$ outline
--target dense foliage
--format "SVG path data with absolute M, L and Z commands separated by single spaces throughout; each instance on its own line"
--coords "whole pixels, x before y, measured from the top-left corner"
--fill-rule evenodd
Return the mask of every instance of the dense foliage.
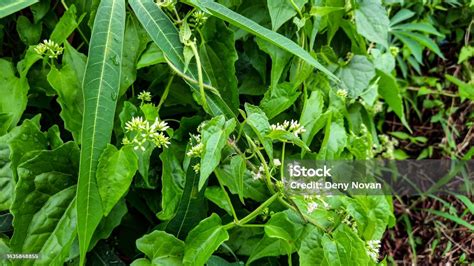
M 3 259 L 7 265 L 239 265 L 243 264 L 260 265 L 371 265 L 387 261 L 379 254 L 380 242 L 386 229 L 396 224 L 391 196 L 297 196 L 288 194 L 282 182 L 284 161 L 291 159 L 347 160 L 423 158 L 437 155 L 469 159 L 474 152 L 469 138 L 466 145 L 456 139 L 472 134 L 471 102 L 474 98 L 471 58 L 474 50 L 470 41 L 474 2 L 455 1 L 420 3 L 372 0 L 186 0 L 82 0 L 76 1 L 34 0 L 6 1 L 0 3 L 0 167 L 0 254 L 40 254 L 36 259 Z M 426 137 L 418 135 L 412 118 L 424 119 L 419 105 L 434 111 L 430 122 L 440 124 L 450 138 L 440 146 L 433 146 Z M 425 66 L 452 59 L 449 53 L 459 52 L 457 72 L 429 78 L 427 73 L 443 73 L 441 69 L 427 70 Z M 466 113 L 460 131 L 446 119 L 460 110 L 443 104 L 445 94 L 453 96 Z M 414 150 L 396 148 L 399 141 L 422 147 Z M 388 118 L 399 126 L 386 134 Z M 455 52 L 449 51 L 441 45 L 450 41 Z M 455 85 L 455 93 L 443 90 L 451 84 Z

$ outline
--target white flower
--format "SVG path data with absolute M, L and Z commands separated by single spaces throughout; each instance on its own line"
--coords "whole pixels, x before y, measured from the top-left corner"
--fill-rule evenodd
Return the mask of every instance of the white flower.
M 254 180 L 257 180 L 262 178 L 263 177 L 262 173 L 264 172 L 264 168 L 263 165 L 260 165 L 257 171 L 256 172 L 252 172 L 252 176 Z
M 319 204 L 318 206 L 318 203 L 314 202 L 310 202 L 309 204 L 308 202 L 307 211 L 310 214 L 311 213 L 318 208 Z
M 377 263 L 378 261 L 380 245 L 380 240 L 370 240 L 366 242 L 366 250 L 367 254 L 373 261 Z
M 34 48 L 35 52 L 42 56 L 46 55 L 50 58 L 56 58 L 63 53 L 63 48 L 58 44 L 53 41 L 49 40 L 44 40 L 43 42 L 39 44 Z
M 281 161 L 278 159 L 273 159 L 273 164 L 278 167 L 279 166 L 281 166 Z
M 293 120 L 289 121 L 285 120 L 282 124 L 279 123 L 271 125 L 271 130 L 274 131 L 278 130 L 287 131 L 294 134 L 296 136 L 297 136 L 305 132 L 306 131 L 304 127 L 297 121 Z
M 338 89 L 336 93 L 336 95 L 342 98 L 346 98 L 348 95 L 348 91 L 344 89 Z
M 137 97 L 140 100 L 144 102 L 148 102 L 151 101 L 151 97 L 152 97 L 150 92 L 144 91 L 143 91 L 139 93 Z
M 200 163 L 196 163 L 198 164 L 193 165 L 193 169 L 197 175 L 198 172 L 199 174 L 200 168 Z
M 145 151 L 145 147 L 147 143 L 151 143 L 155 146 L 159 148 L 167 148 L 170 143 L 169 137 L 165 136 L 162 131 L 164 131 L 169 128 L 166 122 L 156 119 L 154 123 L 150 125 L 149 121 L 145 120 L 141 117 L 133 117 L 130 121 L 126 122 L 125 128 L 125 132 L 133 136 L 132 140 L 126 137 L 122 140 L 123 145 L 134 144 L 134 149 L 136 150 L 141 149 L 139 150 Z
M 191 134 L 190 141 L 191 143 L 195 143 L 196 144 L 192 145 L 188 152 L 185 154 L 189 157 L 199 157 L 202 155 L 204 147 L 202 143 L 201 144 L 201 139 L 200 135 L 195 135 Z

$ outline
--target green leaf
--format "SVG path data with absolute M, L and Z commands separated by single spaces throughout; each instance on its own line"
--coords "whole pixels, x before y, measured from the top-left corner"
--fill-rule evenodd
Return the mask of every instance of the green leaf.
M 10 150 L 8 145 L 2 142 L 0 137 L 0 211 L 8 210 L 10 207 L 13 195 L 15 183 L 14 181 L 12 172 L 10 168 L 10 160 L 9 158 Z
M 189 232 L 185 242 L 185 248 L 183 262 L 186 265 L 204 265 L 218 247 L 229 238 L 227 231 L 223 228 L 221 219 L 218 215 L 213 213 L 211 216 L 201 221 L 194 229 Z
M 300 122 L 301 124 L 306 130 L 301 137 L 303 141 L 306 145 L 309 145 L 316 134 L 324 125 L 325 120 L 323 114 L 324 102 L 323 95 L 321 91 L 317 90 L 318 91 L 312 91 L 310 96 L 304 103 L 303 109 L 301 113 Z
M 175 266 L 182 265 L 182 260 L 184 252 L 184 242 L 178 239 L 174 236 L 163 231 L 156 230 L 146 235 L 145 235 L 136 241 L 137 248 L 146 255 L 147 259 L 139 259 L 142 260 L 146 260 L 149 264 L 143 264 L 146 262 L 140 262 L 139 260 L 135 260 L 131 265 L 166 265 Z
M 92 32 L 88 59 L 83 83 L 84 103 L 84 115 L 82 129 L 82 138 L 81 161 L 79 175 L 77 197 L 78 221 L 78 231 L 80 250 L 80 264 L 84 266 L 86 253 L 93 234 L 103 215 L 102 205 L 96 181 L 96 171 L 99 158 L 111 138 L 117 98 L 119 93 L 123 38 L 125 25 L 125 0 L 105 0 L 100 3 Z
M 15 196 L 10 210 L 14 217 L 13 223 L 15 230 L 11 242 L 11 247 L 15 252 L 34 253 L 38 253 L 47 239 L 50 233 L 53 232 L 56 225 L 68 207 L 75 194 L 75 187 L 79 158 L 79 150 L 77 146 L 74 142 L 68 142 L 55 150 L 36 152 L 35 156 L 18 166 L 18 173 L 19 179 L 15 191 Z M 68 229 L 66 232 L 74 236 L 76 231 Z
M 233 174 L 235 181 L 236 186 L 238 195 L 241 202 L 244 203 L 243 196 L 244 198 L 244 176 L 247 169 L 246 166 L 246 161 L 245 157 L 242 155 L 240 156 L 236 156 L 232 157 L 230 164 L 230 166 L 233 170 Z
M 295 216 L 296 214 L 289 211 L 283 211 L 285 212 L 280 212 L 273 215 L 269 221 L 265 225 L 265 233 L 268 237 L 277 238 L 287 241 L 292 246 L 300 236 L 303 231 L 303 226 L 300 222 Z
M 173 218 L 166 224 L 165 229 L 168 232 L 172 233 L 182 240 L 193 227 L 197 225 L 200 221 L 206 217 L 207 213 L 207 205 L 204 197 L 205 189 L 198 190 L 199 174 L 194 171 L 193 166 L 200 162 L 198 158 L 193 158 L 189 163 L 187 167 L 185 185 L 176 213 Z
M 270 138 L 270 139 L 277 140 L 281 142 L 289 142 L 294 144 L 307 151 L 311 151 L 308 147 L 299 137 L 292 133 L 285 130 L 273 130 L 266 136 Z
M 61 17 L 59 21 L 56 25 L 49 39 L 59 44 L 61 44 L 66 41 L 69 36 L 71 35 L 81 22 L 85 14 L 78 19 L 77 18 L 77 9 L 75 5 L 71 5 Z
M 355 11 L 355 20 L 358 33 L 365 37 L 370 41 L 381 44 L 386 48 L 388 48 L 388 31 L 390 22 L 387 13 L 380 0 L 366 0 L 358 2 L 358 6 Z
M 458 87 L 459 93 L 459 94 L 463 100 L 466 98 L 474 101 L 474 85 L 471 83 L 466 83 L 462 81 L 451 75 L 446 74 L 445 76 L 447 80 L 451 82 Z
M 200 176 L 198 188 L 201 190 L 206 182 L 210 175 L 218 165 L 220 161 L 221 157 L 221 152 L 227 142 L 227 140 L 234 129 L 236 124 L 235 120 L 231 119 L 226 121 L 224 116 L 221 115 L 213 118 L 205 123 L 202 128 L 202 137 L 203 151 L 201 159 L 200 168 Z
M 418 31 L 426 33 L 435 35 L 443 38 L 443 34 L 439 33 L 431 24 L 425 22 L 421 22 L 419 23 L 410 23 L 394 26 L 393 25 L 392 29 L 404 31 Z
M 324 73 L 334 80 L 338 79 L 327 69 L 323 66 L 306 51 L 302 48 L 292 41 L 281 35 L 265 28 L 253 21 L 233 11 L 218 3 L 208 0 L 200 0 L 199 2 L 206 10 L 202 11 L 208 12 L 212 15 L 248 32 L 253 34 L 260 38 L 273 44 L 297 56 Z
M 470 46 L 463 46 L 461 49 L 458 59 L 457 65 L 458 64 L 460 64 L 466 61 L 474 56 L 474 47 Z
M 359 55 L 355 55 L 351 60 L 346 66 L 340 68 L 337 74 L 341 80 L 341 84 L 343 88 L 347 90 L 350 97 L 355 98 L 359 97 L 365 89 L 369 86 L 370 82 L 375 75 L 375 69 L 372 63 L 365 56 Z
M 291 248 L 286 240 L 272 238 L 265 235 L 258 243 L 254 248 L 252 253 L 248 259 L 247 264 L 249 264 L 254 261 L 264 257 L 278 256 L 287 254 L 291 252 Z
M 157 64 L 162 63 L 166 63 L 166 60 L 163 53 L 159 47 L 154 43 L 151 43 L 147 49 L 142 53 L 137 63 L 137 69 L 139 69 Z
M 346 146 L 347 144 L 347 135 L 345 129 L 341 123 L 341 121 L 333 122 L 330 117 L 327 121 L 323 142 L 320 150 L 317 156 L 317 159 L 322 160 L 332 160 L 338 158 Z
M 245 121 L 245 125 L 244 130 L 246 129 L 246 126 L 249 126 L 253 132 L 247 131 L 246 132 L 250 137 L 252 132 L 254 133 L 259 141 L 263 145 L 266 152 L 269 158 L 273 158 L 273 148 L 272 141 L 266 138 L 265 137 L 270 130 L 270 125 L 268 119 L 266 115 L 259 107 L 252 105 L 246 102 L 244 106 L 245 108 L 245 112 L 247 113 L 247 117 Z
M 423 34 L 406 31 L 398 31 L 399 34 L 409 38 L 413 40 L 426 47 L 438 55 L 440 58 L 445 59 L 445 58 L 437 44 L 431 39 Z
M 237 110 L 239 103 L 235 63 L 238 57 L 234 44 L 234 34 L 223 22 L 214 18 L 212 18 L 206 21 L 206 22 L 201 30 L 203 38 L 200 48 L 200 57 L 204 68 L 212 84 L 217 88 L 224 100 L 233 110 Z
M 271 1 L 267 1 L 268 8 L 271 19 L 272 25 L 272 31 L 276 31 L 287 21 L 297 14 L 297 12 L 293 6 L 290 1 L 282 0 L 273 0 Z M 295 3 L 299 10 L 303 7 L 307 0 L 297 0 L 293 2 Z
M 400 9 L 390 20 L 390 24 L 391 26 L 395 25 L 412 17 L 416 14 L 412 11 L 408 9 Z
M 265 92 L 264 96 L 260 103 L 260 107 L 265 113 L 270 120 L 287 109 L 292 106 L 297 99 L 301 93 L 297 91 L 297 87 L 290 83 L 285 82 L 277 85 L 273 88 Z
M 272 88 L 276 86 L 282 78 L 283 73 L 288 64 L 291 57 L 291 54 L 284 50 L 266 41 L 257 38 L 256 40 L 258 47 L 270 56 L 272 61 L 271 74 L 271 86 Z
M 162 199 L 161 204 L 162 210 L 156 216 L 161 220 L 170 220 L 175 213 L 180 201 L 183 191 L 184 183 L 186 178 L 186 174 L 181 165 L 176 153 L 173 150 L 175 149 L 164 149 L 160 156 L 162 163 L 162 193 L 161 197 Z M 175 146 L 175 143 L 170 144 Z
M 83 101 L 82 82 L 87 59 L 84 55 L 76 51 L 70 44 L 66 42 L 63 58 L 62 68 L 59 70 L 54 67 L 52 67 L 47 77 L 48 81 L 57 94 L 58 96 L 56 100 L 61 106 L 60 116 L 64 122 L 64 127 L 72 133 L 74 140 L 79 144 L 81 140 L 81 132 L 83 116 L 83 111 L 84 105 Z
M 23 43 L 27 45 L 31 45 L 36 44 L 40 41 L 42 30 L 42 23 L 36 24 L 31 23 L 29 19 L 27 17 L 23 16 L 19 16 L 17 19 L 16 24 L 16 28 L 20 38 Z
M 195 82 L 187 81 L 194 93 L 195 93 L 200 97 L 200 90 L 197 84 L 197 69 L 195 64 L 191 64 L 187 69 L 189 71 L 185 71 L 185 60 L 183 56 L 183 45 L 180 41 L 178 31 L 165 13 L 157 6 L 153 0 L 130 0 L 129 3 L 140 22 L 144 27 L 150 37 L 161 50 L 173 68 L 186 75 Z M 235 114 L 229 106 L 223 101 L 221 97 L 212 93 L 206 93 L 206 100 L 209 106 L 210 110 L 207 110 L 211 115 L 216 116 L 222 114 L 229 118 L 235 117 Z
M 400 94 L 399 88 L 397 83 L 394 77 L 379 70 L 376 70 L 377 74 L 379 78 L 378 87 L 378 92 L 387 103 L 390 107 L 401 120 L 405 127 L 410 128 L 405 118 L 403 103 Z
M 229 215 L 232 215 L 231 207 L 230 207 L 229 203 L 226 198 L 225 193 L 227 193 L 220 188 L 220 187 L 215 186 L 211 186 L 206 188 L 205 192 L 205 196 L 208 200 L 212 202 L 222 209 L 226 211 Z
M 39 2 L 39 0 L 2 0 L 0 3 L 0 18 L 6 17 L 7 16 L 27 7 Z
M 322 236 L 322 244 L 325 257 L 326 261 L 328 265 L 345 265 L 353 263 L 357 265 L 368 265 L 371 261 L 369 257 L 367 256 L 364 242 L 347 226 L 344 223 L 337 228 L 333 234 L 333 238 L 331 238 L 327 235 Z
M 97 185 L 101 199 L 104 216 L 107 216 L 115 205 L 125 194 L 132 183 L 133 177 L 138 169 L 138 160 L 131 146 L 125 146 L 118 150 L 115 146 L 108 144 L 99 159 L 96 175 Z
M 301 245 L 298 251 L 299 256 L 301 265 L 323 265 L 328 262 L 325 260 L 324 253 L 322 245 L 321 246 L 322 240 L 322 234 L 319 229 L 313 227 L 309 233 L 305 235 L 302 240 Z

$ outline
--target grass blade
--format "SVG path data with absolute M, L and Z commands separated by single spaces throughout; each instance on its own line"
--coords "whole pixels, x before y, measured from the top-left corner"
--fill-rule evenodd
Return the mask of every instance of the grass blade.
M 0 3 L 0 18 L 6 17 L 7 16 L 27 7 L 36 3 L 40 1 L 38 0 L 2 0 Z
M 216 17 L 257 36 L 258 37 L 275 45 L 297 56 L 324 73 L 337 82 L 338 78 L 334 74 L 322 65 L 306 51 L 291 40 L 275 32 L 265 28 L 253 21 L 233 11 L 218 3 L 208 0 L 202 0 L 198 2 L 200 6 L 206 9 L 205 11 Z M 197 5 L 193 3 L 189 3 L 192 5 Z
M 92 32 L 88 57 L 83 84 L 84 102 L 84 113 L 82 131 L 82 144 L 77 196 L 78 225 L 78 234 L 80 250 L 80 264 L 84 265 L 84 261 L 92 236 L 102 217 L 102 206 L 96 182 L 96 171 L 100 155 L 110 141 L 112 132 L 117 98 L 119 92 L 122 54 L 122 45 L 124 37 L 125 21 L 125 0 L 102 0 L 98 9 Z

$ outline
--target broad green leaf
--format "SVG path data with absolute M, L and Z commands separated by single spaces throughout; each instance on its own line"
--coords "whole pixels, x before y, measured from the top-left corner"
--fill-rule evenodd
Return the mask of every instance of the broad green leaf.
M 347 144 L 347 135 L 345 129 L 341 124 L 341 122 L 333 122 L 330 117 L 327 121 L 323 142 L 320 150 L 317 156 L 317 159 L 322 160 L 332 160 L 338 158 L 346 146 Z
M 231 207 L 230 207 L 229 203 L 226 198 L 225 193 L 227 193 L 220 188 L 220 187 L 215 186 L 211 186 L 206 188 L 205 192 L 205 196 L 208 200 L 212 202 L 222 209 L 226 211 L 229 215 L 232 215 Z
M 13 195 L 14 188 L 15 184 L 12 172 L 10 168 L 10 161 L 9 157 L 10 151 L 9 146 L 5 143 L 2 142 L 0 137 L 0 211 L 8 210 L 10 207 Z
M 292 106 L 299 96 L 301 92 L 297 92 L 297 87 L 290 83 L 285 82 L 277 85 L 273 88 L 269 90 L 265 93 L 263 98 L 260 103 L 260 107 L 265 113 L 270 120 L 287 109 Z
M 180 41 L 178 31 L 165 13 L 157 6 L 153 0 L 130 0 L 129 3 L 140 22 L 144 27 L 150 37 L 161 50 L 173 68 L 188 76 L 194 81 L 187 81 L 194 93 L 195 93 L 200 97 L 200 90 L 197 84 L 198 78 L 196 64 L 191 64 L 185 72 L 185 62 L 183 54 L 183 45 Z M 222 114 L 229 118 L 235 117 L 235 114 L 229 106 L 225 103 L 221 97 L 212 93 L 206 93 L 206 99 L 209 106 L 210 110 L 205 110 L 214 116 Z
M 474 47 L 472 46 L 463 46 L 461 49 L 458 60 L 458 62 L 456 63 L 460 64 L 464 62 L 473 57 L 474 57 Z
M 211 216 L 201 221 L 194 229 L 189 232 L 185 242 L 185 248 L 183 262 L 186 265 L 204 265 L 218 247 L 230 237 L 222 225 L 222 221 L 218 215 L 213 213 Z
M 84 104 L 83 99 L 82 82 L 87 59 L 84 55 L 75 50 L 70 44 L 66 42 L 63 58 L 62 68 L 59 70 L 53 66 L 48 75 L 48 81 L 57 94 L 58 96 L 56 100 L 61 106 L 60 116 L 64 122 L 64 127 L 72 133 L 74 140 L 79 144 L 81 140 L 81 131 L 82 125 Z
M 77 196 L 78 224 L 78 231 L 80 250 L 80 264 L 84 266 L 86 253 L 93 234 L 103 215 L 102 205 L 96 181 L 96 171 L 99 158 L 111 138 L 117 98 L 119 93 L 123 38 L 125 27 L 125 0 L 105 0 L 100 3 L 92 32 L 88 58 L 83 82 L 84 104 L 84 115 L 82 127 L 82 144 Z
M 94 234 L 90 244 L 89 251 L 91 251 L 99 241 L 103 239 L 107 239 L 111 236 L 112 232 L 116 227 L 120 225 L 123 217 L 128 211 L 125 200 L 121 199 L 113 208 L 108 215 L 102 219 L 97 228 Z
M 33 15 L 33 19 L 34 23 L 37 23 L 44 18 L 50 9 L 51 7 L 51 0 L 44 0 L 46 1 L 41 1 L 38 3 L 34 4 L 31 6 L 30 7 L 31 12 Z
M 221 152 L 224 147 L 225 146 L 230 135 L 234 129 L 236 124 L 235 120 L 231 119 L 226 121 L 224 116 L 221 115 L 213 118 L 205 123 L 202 128 L 202 137 L 203 151 L 201 159 L 200 168 L 200 175 L 198 188 L 201 190 L 206 182 L 210 175 L 218 165 L 220 161 L 221 157 Z
M 131 146 L 125 146 L 118 150 L 115 146 L 108 144 L 99 159 L 96 175 L 97 185 L 101 199 L 104 216 L 107 216 L 115 205 L 125 194 L 128 190 L 131 184 L 136 171 L 138 170 L 138 160 Z
M 233 25 L 257 36 L 258 37 L 275 45 L 297 56 L 324 73 L 334 80 L 338 79 L 327 69 L 323 66 L 307 52 L 302 48 L 292 41 L 281 35 L 265 28 L 253 21 L 231 10 L 220 4 L 210 0 L 199 0 L 198 2 L 206 9 L 204 11 Z
M 198 190 L 199 174 L 194 171 L 193 166 L 200 162 L 198 158 L 193 158 L 188 164 L 186 172 L 186 177 L 185 186 L 179 202 L 179 205 L 173 218 L 169 221 L 165 227 L 165 231 L 172 233 L 181 239 L 184 239 L 190 230 L 196 226 L 199 222 L 207 216 L 207 203 L 204 197 L 205 189 Z
M 203 38 L 200 48 L 200 57 L 204 68 L 212 84 L 216 87 L 223 99 L 233 110 L 237 110 L 239 103 L 235 63 L 238 57 L 234 44 L 234 33 L 226 26 L 224 22 L 214 18 L 212 18 L 206 21 L 206 22 L 201 30 Z
M 134 261 L 132 264 L 133 266 L 142 265 L 166 265 L 175 266 L 182 265 L 182 260 L 184 252 L 184 242 L 178 239 L 174 236 L 163 231 L 156 230 L 146 235 L 145 235 L 136 241 L 137 248 L 146 255 L 147 258 Z M 142 262 L 139 260 L 146 260 L 146 262 Z
M 310 11 L 310 15 L 315 16 L 326 16 L 332 13 L 333 12 L 344 10 L 344 8 L 342 7 L 323 6 L 322 6 L 313 6 Z
M 341 85 L 348 91 L 348 95 L 353 98 L 359 97 L 365 89 L 369 86 L 370 82 L 375 75 L 375 69 L 373 65 L 365 56 L 359 55 L 355 55 L 347 65 L 340 68 L 337 74 L 341 81 Z
M 248 259 L 247 264 L 249 264 L 254 261 L 264 257 L 270 257 L 275 256 L 286 255 L 291 252 L 291 248 L 287 241 L 281 239 L 275 238 L 271 238 L 265 235 L 254 248 L 252 253 Z
M 14 219 L 13 223 L 15 229 L 14 234 L 11 240 L 11 247 L 15 252 L 36 253 L 41 249 L 49 234 L 43 234 L 43 232 L 53 232 L 57 222 L 67 208 L 75 193 L 75 187 L 73 186 L 76 182 L 79 157 L 79 149 L 75 143 L 69 142 L 60 147 L 55 150 L 37 152 L 34 157 L 24 162 L 18 166 L 18 175 L 19 179 L 15 191 L 15 195 L 11 209 Z M 76 231 L 66 231 L 74 235 Z
M 25 16 L 19 16 L 17 19 L 16 24 L 16 28 L 20 38 L 23 43 L 27 45 L 32 45 L 36 44 L 40 41 L 42 30 L 42 23 L 36 24 L 31 23 L 29 19 Z
M 322 241 L 322 234 L 319 229 L 313 227 L 309 233 L 302 239 L 301 245 L 298 251 L 299 256 L 301 265 L 322 265 L 326 263 L 321 243 Z
M 303 141 L 306 145 L 310 145 L 314 137 L 319 130 L 322 129 L 324 121 L 323 111 L 324 105 L 323 95 L 321 91 L 317 90 L 318 91 L 312 91 L 310 96 L 304 103 L 303 109 L 301 113 L 300 122 L 301 124 L 306 130 L 301 137 Z
M 71 35 L 81 22 L 85 14 L 78 18 L 77 17 L 77 9 L 75 5 L 71 5 L 61 17 L 59 21 L 56 25 L 49 39 L 59 44 L 64 43 L 70 35 Z
M 300 236 L 303 231 L 303 225 L 299 223 L 299 221 L 292 216 L 297 215 L 289 211 L 283 211 L 285 212 L 280 212 L 273 215 L 269 221 L 265 225 L 265 233 L 268 237 L 277 238 L 287 241 L 292 246 Z
M 0 93 L 3 97 L 0 97 L 0 114 L 3 114 L 5 120 L 10 123 L 1 126 L 0 136 L 6 133 L 6 129 L 12 129 L 19 121 L 23 112 L 26 108 L 27 102 L 27 97 L 29 86 L 26 77 L 28 70 L 34 62 L 41 58 L 40 56 L 35 53 L 30 49 L 27 53 L 23 62 L 24 68 L 23 66 L 19 79 L 15 74 L 14 66 L 8 61 L 4 59 L 0 59 L 0 80 L 2 80 L 0 87 Z
M 206 264 L 208 266 L 243 266 L 244 264 L 244 263 L 240 261 L 231 263 L 224 259 L 220 257 L 214 255 L 210 257 Z
M 264 138 L 270 130 L 270 125 L 268 119 L 266 115 L 259 107 L 247 103 L 244 105 L 247 116 L 245 126 L 244 131 L 248 125 L 256 136 L 259 142 L 263 145 L 266 152 L 269 158 L 273 158 L 273 145 L 271 140 Z M 246 130 L 246 134 L 252 137 L 252 132 Z
M 370 41 L 380 44 L 386 48 L 388 48 L 388 36 L 389 24 L 390 22 L 387 13 L 380 0 L 366 0 L 362 1 L 358 1 L 358 6 L 355 11 L 355 20 L 358 33 L 365 37 Z
M 388 51 L 384 53 L 381 53 L 379 49 L 374 49 L 371 50 L 372 57 L 373 55 L 373 60 L 375 68 L 385 72 L 385 73 L 390 74 L 395 68 L 395 59 L 393 55 Z
M 276 31 L 287 21 L 297 14 L 297 12 L 290 1 L 284 0 L 272 0 L 267 2 L 267 4 L 271 19 L 272 25 L 272 31 Z M 295 0 L 294 2 L 296 6 L 300 11 L 303 6 L 308 0 Z
M 27 7 L 39 2 L 39 0 L 2 0 L 0 3 L 0 18 L 6 17 L 7 16 Z
M 272 61 L 271 74 L 271 86 L 272 88 L 276 86 L 282 78 L 284 71 L 288 64 L 291 57 L 291 54 L 284 50 L 270 43 L 257 38 L 256 41 L 260 49 L 262 50 L 270 56 Z
M 177 156 L 173 149 L 164 149 L 160 156 L 162 163 L 162 192 L 161 199 L 162 197 L 161 205 L 162 209 L 156 216 L 161 220 L 170 220 L 175 213 L 180 201 L 183 191 L 184 184 L 186 177 L 186 173 L 183 169 Z M 176 145 L 173 142 L 172 145 Z
M 405 118 L 403 103 L 400 95 L 400 91 L 397 83 L 394 77 L 379 70 L 377 70 L 377 74 L 379 78 L 378 87 L 378 92 L 391 108 L 395 113 L 401 120 L 405 127 L 410 128 Z

